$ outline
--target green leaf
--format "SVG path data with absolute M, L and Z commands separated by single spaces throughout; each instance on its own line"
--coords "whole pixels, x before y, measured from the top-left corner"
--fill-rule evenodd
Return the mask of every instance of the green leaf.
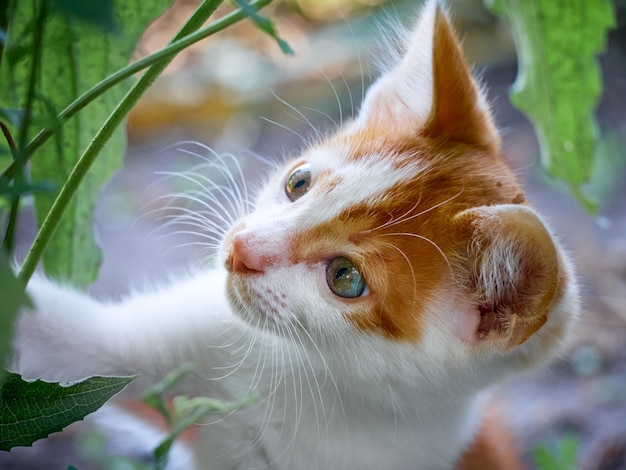
M 0 389 L 0 450 L 8 450 L 17 446 L 29 446 L 35 441 L 55 432 L 95 411 L 132 381 L 135 377 L 93 377 L 68 386 L 40 381 L 26 382 L 19 375 L 10 373 Z
M 218 412 L 225 413 L 248 406 L 258 400 L 256 396 L 251 394 L 242 401 L 238 402 L 228 403 L 206 397 L 195 397 L 191 398 L 180 395 L 173 397 L 172 404 L 173 409 L 171 422 L 169 424 L 169 434 L 155 449 L 153 453 L 158 468 L 164 468 L 168 458 L 169 451 L 175 440 L 189 427 L 197 423 L 205 416 L 210 413 L 214 413 Z
M 194 362 L 188 362 L 183 364 L 167 374 L 165 378 L 156 384 L 152 385 L 144 394 L 143 398 L 144 402 L 148 396 L 149 397 L 163 394 L 173 390 L 184 378 L 194 371 L 195 367 Z
M 94 27 L 56 12 L 50 14 L 45 25 L 36 115 L 42 119 L 50 115 L 50 108 L 61 110 L 93 85 L 128 63 L 137 41 L 149 23 L 169 6 L 172 0 L 115 0 L 114 13 L 120 22 L 120 34 L 108 35 Z M 101 256 L 93 235 L 93 209 L 101 187 L 121 165 L 125 148 L 124 128 L 119 128 L 94 164 L 68 208 L 43 257 L 45 270 L 49 275 L 67 279 L 77 286 L 86 286 L 95 279 Z M 124 82 L 97 99 L 63 126 L 63 132 L 59 141 L 46 143 L 31 159 L 33 181 L 51 180 L 61 188 L 78 158 L 130 86 L 130 82 Z M 0 68 L 0 102 L 4 108 L 24 108 L 32 57 L 23 60 L 11 67 Z M 22 33 L 32 25 L 32 1 L 16 2 L 16 10 L 9 33 L 9 41 L 29 41 L 29 35 Z M 35 201 L 37 220 L 41 225 L 57 194 L 36 194 Z
M 259 28 L 275 40 L 281 49 L 283 53 L 290 55 L 294 54 L 293 50 L 286 41 L 279 37 L 278 33 L 275 28 L 273 23 L 267 18 L 261 15 L 245 0 L 234 0 L 234 3 L 244 11 L 257 26 Z
M 596 144 L 599 130 L 593 113 L 601 91 L 601 80 L 596 55 L 604 49 L 607 30 L 616 24 L 610 0 L 486 0 L 495 12 L 506 16 L 511 23 L 512 31 L 518 50 L 519 72 L 511 94 L 511 102 L 532 120 L 540 143 L 542 164 L 554 177 L 566 183 L 576 197 L 589 209 L 593 210 L 597 204 L 582 192 L 581 187 L 591 179 L 596 155 Z
M 5 364 L 7 356 L 10 352 L 15 319 L 20 310 L 31 305 L 30 301 L 24 291 L 24 287 L 16 278 L 12 270 L 8 257 L 4 251 L 0 249 L 0 300 L 0 340 L 0 365 Z M 4 369 L 0 368 L 0 383 L 2 383 L 5 373 Z
M 187 375 L 193 371 L 195 367 L 193 363 L 189 362 L 183 364 L 174 370 L 167 374 L 165 378 L 156 384 L 152 385 L 142 396 L 142 401 L 149 406 L 156 410 L 161 414 L 168 424 L 172 424 L 172 417 L 165 399 L 163 395 L 170 391 L 180 383 Z
M 93 1 L 77 0 L 48 0 L 51 5 L 67 15 L 93 24 L 100 27 L 104 30 L 111 31 L 115 29 L 116 24 L 114 19 L 113 0 L 97 0 Z
M 206 397 L 196 397 L 190 398 L 180 395 L 174 396 L 170 403 L 165 394 L 172 391 L 183 379 L 195 369 L 194 363 L 190 362 L 182 365 L 169 373 L 163 380 L 149 388 L 142 397 L 142 401 L 160 413 L 166 421 L 169 431 L 168 436 L 154 449 L 155 468 L 160 469 L 165 468 L 171 446 L 184 430 L 196 423 L 207 414 L 213 412 L 228 412 L 238 408 L 247 406 L 257 400 L 256 395 L 249 395 L 242 402 L 228 403 Z

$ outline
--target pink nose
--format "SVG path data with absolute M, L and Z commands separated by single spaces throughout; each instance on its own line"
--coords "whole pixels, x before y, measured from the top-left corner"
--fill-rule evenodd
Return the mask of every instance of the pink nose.
M 254 241 L 239 234 L 233 238 L 229 259 L 230 271 L 237 273 L 248 273 L 250 274 L 264 272 L 267 268 L 273 264 L 273 256 L 262 253 L 253 247 Z

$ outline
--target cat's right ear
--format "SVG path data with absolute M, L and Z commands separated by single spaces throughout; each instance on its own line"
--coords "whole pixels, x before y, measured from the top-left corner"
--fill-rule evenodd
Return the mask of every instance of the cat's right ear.
M 428 0 L 424 5 L 416 26 L 407 37 L 406 51 L 399 64 L 381 76 L 367 92 L 361 111 L 353 126 L 358 130 L 365 130 L 376 135 L 384 134 L 399 139 L 413 139 L 419 136 L 429 139 L 464 143 L 494 150 L 499 148 L 500 140 L 482 91 L 473 78 L 463 56 L 463 52 L 449 19 L 437 0 Z
M 457 254 L 459 281 L 474 308 L 456 323 L 464 338 L 473 344 L 489 344 L 503 351 L 523 344 L 549 321 L 554 334 L 545 335 L 546 341 L 557 340 L 563 336 L 557 329 L 567 328 L 566 321 L 571 321 L 571 314 L 557 318 L 561 307 L 571 300 L 575 306 L 575 294 L 569 291 L 571 281 L 565 262 L 546 227 L 533 210 L 522 205 L 497 205 L 468 209 L 457 214 L 454 219 L 454 229 L 459 237 L 460 248 Z M 546 345 L 547 350 L 555 345 Z

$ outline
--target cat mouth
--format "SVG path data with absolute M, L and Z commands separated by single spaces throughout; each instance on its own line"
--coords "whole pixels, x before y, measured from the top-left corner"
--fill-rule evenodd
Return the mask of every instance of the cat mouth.
M 230 274 L 228 279 L 227 288 L 227 293 L 231 303 L 234 307 L 234 311 L 245 321 L 255 327 L 265 330 L 275 331 L 277 326 L 282 327 L 294 322 L 295 316 L 288 314 L 289 310 L 284 295 L 279 294 L 268 288 L 257 286 L 244 276 Z

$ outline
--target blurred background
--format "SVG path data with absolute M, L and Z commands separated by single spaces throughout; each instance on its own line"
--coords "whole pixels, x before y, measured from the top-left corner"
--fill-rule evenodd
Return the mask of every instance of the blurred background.
M 409 23 L 417 11 L 416 0 L 277 0 L 262 12 L 274 21 L 281 37 L 296 51 L 294 56 L 285 56 L 273 40 L 248 23 L 239 24 L 187 50 L 178 57 L 131 114 L 128 125 L 129 147 L 124 167 L 103 191 L 97 210 L 96 231 L 104 251 L 104 263 L 91 293 L 104 299 L 123 295 L 132 287 L 161 280 L 204 259 L 207 250 L 202 238 L 179 232 L 190 229 L 172 223 L 163 228 L 164 214 L 177 198 L 168 196 L 186 189 L 184 181 L 163 174 L 183 171 L 215 153 L 235 155 L 249 188 L 258 187 L 270 166 L 267 162 L 293 155 L 319 132 L 328 131 L 357 112 L 364 91 L 376 76 L 376 55 L 384 56 L 385 40 L 392 39 L 396 23 Z M 467 56 L 486 85 L 498 125 L 503 131 L 505 154 L 527 188 L 530 201 L 546 215 L 577 261 L 584 297 L 584 313 L 577 343 L 551 370 L 504 385 L 500 393 L 510 415 L 511 422 L 522 439 L 524 455 L 533 469 L 533 451 L 542 444 L 558 455 L 565 435 L 579 438 L 580 469 L 626 469 L 626 176 L 621 165 L 611 169 L 616 182 L 608 188 L 598 216 L 589 215 L 569 196 L 548 185 L 539 166 L 539 150 L 532 126 L 509 102 L 508 91 L 517 74 L 515 48 L 506 22 L 492 15 L 479 0 L 447 0 L 458 30 L 462 35 Z M 618 26 L 609 34 L 607 51 L 599 58 L 603 72 L 604 92 L 596 114 L 609 149 L 626 162 L 626 0 L 614 0 Z M 195 0 L 175 0 L 174 7 L 148 29 L 136 54 L 144 55 L 163 46 L 198 4 Z M 33 224 L 23 221 L 19 233 L 25 250 L 34 235 Z M 37 468 L 21 464 L 0 463 L 0 468 Z

